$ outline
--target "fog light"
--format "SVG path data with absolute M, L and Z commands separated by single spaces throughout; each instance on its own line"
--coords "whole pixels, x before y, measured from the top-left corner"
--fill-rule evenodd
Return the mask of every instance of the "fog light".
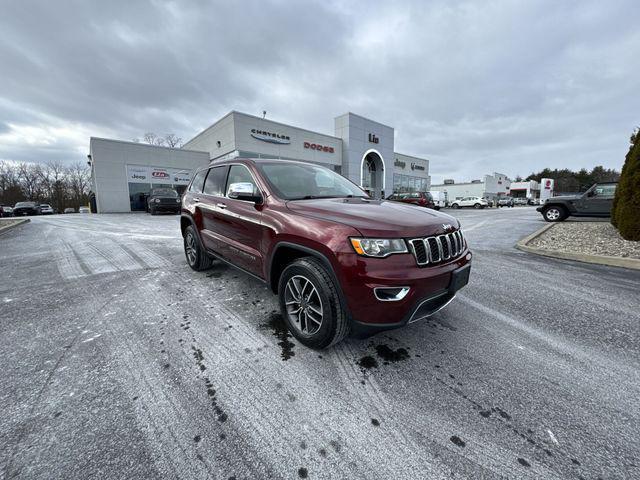
M 466 258 L 467 261 L 471 260 L 472 256 L 472 254 L 470 253 L 468 253 L 465 258 Z
M 406 296 L 410 289 L 409 287 L 375 287 L 374 290 L 374 294 L 378 300 L 383 301 L 397 301 L 401 300 Z

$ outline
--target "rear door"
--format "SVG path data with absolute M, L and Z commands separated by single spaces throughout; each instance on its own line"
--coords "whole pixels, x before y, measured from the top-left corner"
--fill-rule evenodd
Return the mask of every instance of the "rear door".
M 220 253 L 234 264 L 262 278 L 262 270 L 263 258 L 261 245 L 262 237 L 262 207 L 252 201 L 233 199 L 225 195 L 218 205 L 216 231 L 220 237 Z M 254 192 L 259 193 L 260 189 L 253 175 L 246 165 L 236 164 L 230 166 L 225 189 L 227 194 L 232 183 L 251 183 L 254 187 Z

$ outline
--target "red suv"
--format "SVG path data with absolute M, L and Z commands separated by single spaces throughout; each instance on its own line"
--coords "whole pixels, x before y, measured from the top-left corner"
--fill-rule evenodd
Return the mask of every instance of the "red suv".
M 436 206 L 434 200 L 430 193 L 426 192 L 415 192 L 411 193 L 401 193 L 393 194 L 386 199 L 391 201 L 395 201 L 417 205 L 437 210 L 440 208 Z
M 292 334 L 302 343 L 313 348 L 323 348 L 335 344 L 350 333 L 359 337 L 402 326 L 433 314 L 448 304 L 459 289 L 468 284 L 471 255 L 457 220 L 445 214 L 400 203 L 372 199 L 358 186 L 328 168 L 301 162 L 260 159 L 235 159 L 213 164 L 197 172 L 182 199 L 181 225 L 187 262 L 193 270 L 209 269 L 214 258 L 224 261 L 265 282 L 278 295 L 282 314 Z

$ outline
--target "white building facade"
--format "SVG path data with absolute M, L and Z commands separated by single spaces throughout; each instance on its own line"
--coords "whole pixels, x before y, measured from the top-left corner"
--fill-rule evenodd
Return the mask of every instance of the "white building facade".
M 512 182 L 510 186 L 510 195 L 516 198 L 526 198 L 531 200 L 540 199 L 540 185 L 537 181 L 533 180 L 528 181 Z
M 495 200 L 503 196 L 508 195 L 510 187 L 512 183 L 506 174 L 495 172 L 491 174 L 484 175 L 483 179 L 464 183 L 453 183 L 435 184 L 430 187 L 435 191 L 444 192 L 448 202 L 466 197 L 477 197 L 484 198 L 488 200 Z
M 145 198 L 154 185 L 171 186 L 181 193 L 195 169 L 210 163 L 236 157 L 256 158 L 292 159 L 323 165 L 341 174 L 363 188 L 376 198 L 385 198 L 395 192 L 429 191 L 430 187 L 429 161 L 423 158 L 396 153 L 394 146 L 394 128 L 349 112 L 334 119 L 334 135 L 328 135 L 238 112 L 232 111 L 185 143 L 180 150 L 129 142 L 91 138 L 92 185 L 98 212 L 125 212 L 145 209 Z

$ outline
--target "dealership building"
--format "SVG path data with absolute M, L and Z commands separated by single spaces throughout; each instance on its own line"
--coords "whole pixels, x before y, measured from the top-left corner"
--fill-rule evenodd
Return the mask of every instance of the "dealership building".
M 394 147 L 394 128 L 349 112 L 334 119 L 334 135 L 328 135 L 238 112 L 232 111 L 184 144 L 182 148 L 169 148 L 139 143 L 91 137 L 90 142 L 91 186 L 95 196 L 97 213 L 144 211 L 147 197 L 152 188 L 171 187 L 182 193 L 196 169 L 209 163 L 238 157 L 300 160 L 325 166 L 344 176 L 360 186 L 376 198 L 384 198 L 395 192 L 425 191 L 430 190 L 429 161 L 423 158 L 397 153 Z

